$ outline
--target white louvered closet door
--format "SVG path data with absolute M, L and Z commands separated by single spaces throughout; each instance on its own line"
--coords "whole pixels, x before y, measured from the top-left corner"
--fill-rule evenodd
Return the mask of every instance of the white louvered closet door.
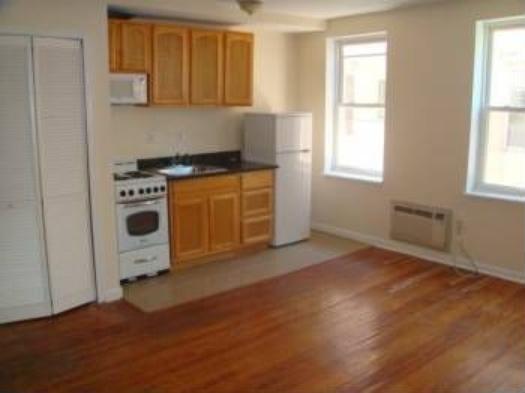
M 0 36 L 0 323 L 45 316 L 51 314 L 51 307 L 45 261 L 45 253 L 42 229 L 42 219 L 36 160 L 36 145 L 33 112 L 31 45 L 30 37 L 14 36 Z
M 37 128 L 38 132 L 45 229 L 53 313 L 57 313 L 95 300 L 93 264 L 91 237 L 87 158 L 86 112 L 84 86 L 82 46 L 79 40 L 35 38 L 33 44 Z

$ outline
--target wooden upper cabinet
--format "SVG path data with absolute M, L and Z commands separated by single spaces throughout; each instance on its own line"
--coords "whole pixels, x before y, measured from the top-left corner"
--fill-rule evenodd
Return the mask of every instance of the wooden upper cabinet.
M 121 38 L 120 21 L 110 20 L 108 22 L 108 29 L 109 51 L 109 64 L 110 72 L 119 72 L 120 48 L 120 36 Z
M 110 19 L 108 23 L 109 57 L 110 72 L 147 73 L 149 78 L 150 101 L 152 105 L 179 106 L 252 106 L 253 84 L 253 55 L 254 39 L 253 34 L 228 31 L 194 28 L 182 26 L 115 19 Z
M 225 71 L 224 104 L 228 105 L 245 106 L 252 106 L 253 86 L 253 35 L 249 33 L 225 32 Z
M 220 105 L 222 101 L 223 81 L 223 32 L 214 30 L 201 30 L 191 29 L 191 61 L 190 84 L 190 103 L 194 105 Z
M 188 76 L 189 32 L 187 28 L 165 25 L 154 25 L 153 30 L 153 49 L 151 81 L 152 97 L 152 104 L 163 105 L 187 105 L 188 101 Z
M 151 32 L 152 28 L 151 24 L 136 22 L 121 21 L 120 24 L 120 71 L 127 72 L 149 73 L 151 60 Z

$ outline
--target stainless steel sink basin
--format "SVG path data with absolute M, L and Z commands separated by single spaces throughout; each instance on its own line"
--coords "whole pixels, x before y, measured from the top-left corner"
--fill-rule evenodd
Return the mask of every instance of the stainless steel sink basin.
M 225 168 L 207 165 L 175 165 L 169 167 L 157 170 L 159 173 L 170 176 L 183 176 L 203 174 L 207 174 L 225 172 L 228 170 Z

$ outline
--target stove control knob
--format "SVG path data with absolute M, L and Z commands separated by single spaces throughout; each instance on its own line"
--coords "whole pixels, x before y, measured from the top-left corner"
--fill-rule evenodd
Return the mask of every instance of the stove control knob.
M 161 186 L 160 189 L 161 192 L 163 192 L 167 189 L 166 188 L 165 186 Z
M 125 197 L 126 196 L 126 192 L 123 190 L 121 190 L 119 194 L 121 197 Z
M 144 189 L 143 188 L 139 188 L 138 191 L 138 192 L 140 195 L 144 194 Z
M 153 190 L 155 193 L 159 192 L 159 188 L 158 187 L 154 187 Z
M 151 193 L 151 188 L 149 187 L 146 188 L 146 193 L 149 194 Z
M 129 196 L 134 196 L 134 190 L 129 190 L 128 193 Z

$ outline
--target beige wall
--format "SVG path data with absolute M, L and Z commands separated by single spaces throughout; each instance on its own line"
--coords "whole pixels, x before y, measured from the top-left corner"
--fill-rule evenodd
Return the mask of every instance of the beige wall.
M 250 108 L 145 108 L 125 106 L 113 106 L 111 110 L 112 118 L 112 132 L 115 137 L 114 154 L 116 159 L 173 155 L 174 151 L 194 153 L 210 152 L 220 150 L 239 150 L 241 145 L 242 114 L 246 111 L 272 111 L 297 110 L 297 62 L 298 52 L 297 37 L 291 34 L 287 34 L 257 31 L 255 35 L 254 72 L 254 106 Z
M 313 111 L 315 120 L 313 195 L 313 221 L 337 228 L 386 239 L 389 231 L 389 204 L 392 198 L 452 208 L 456 216 L 465 221 L 465 244 L 470 253 L 482 263 L 524 274 L 524 204 L 476 198 L 464 194 L 468 153 L 474 45 L 474 21 L 480 18 L 493 18 L 524 13 L 523 2 L 518 0 L 461 0 L 332 21 L 327 32 L 303 35 L 300 41 L 300 109 Z M 386 30 L 389 36 L 389 105 L 386 136 L 384 184 L 378 185 L 323 176 L 325 103 L 325 38 Z
M 92 181 L 92 198 L 94 238 L 99 300 L 110 300 L 120 295 L 117 258 L 117 249 L 114 214 L 113 188 L 110 165 L 113 155 L 112 147 L 113 137 L 110 126 L 110 112 L 108 91 L 107 54 L 107 41 L 106 6 L 104 0 L 2 0 L 0 4 L 0 32 L 65 37 L 83 37 L 85 49 L 85 63 L 87 83 L 88 111 L 90 150 L 90 161 Z

